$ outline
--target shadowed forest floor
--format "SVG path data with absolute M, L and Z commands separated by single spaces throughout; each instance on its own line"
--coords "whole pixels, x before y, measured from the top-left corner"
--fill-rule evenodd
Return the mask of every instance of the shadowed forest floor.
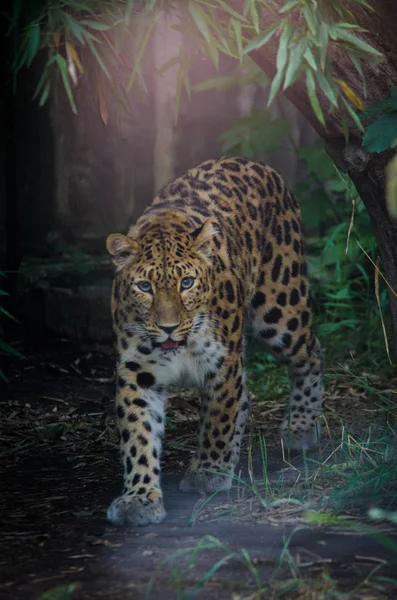
M 397 582 L 393 580 L 397 555 L 394 525 L 384 521 L 369 526 L 363 519 L 372 501 L 345 504 L 338 521 L 307 517 L 309 511 L 333 515 L 327 500 L 337 488 L 349 485 L 342 468 L 332 480 L 319 466 L 326 464 L 337 469 L 339 437 L 347 426 L 354 442 L 356 414 L 365 415 L 376 430 L 375 410 L 360 387 L 348 385 L 343 377 L 328 386 L 323 450 L 306 458 L 282 455 L 277 428 L 285 406 L 276 395 L 259 401 L 256 388 L 252 420 L 247 435 L 247 444 L 231 495 L 219 494 L 209 500 L 178 491 L 178 484 L 193 449 L 198 415 L 198 398 L 192 391 L 171 394 L 164 454 L 163 486 L 168 517 L 162 525 L 123 531 L 106 523 L 105 508 L 120 490 L 121 480 L 116 429 L 113 418 L 113 360 L 106 348 L 77 348 L 65 342 L 48 340 L 39 348 L 24 348 L 25 359 L 5 365 L 11 379 L 1 392 L 0 449 L 0 598 L 28 600 L 161 598 L 166 599 L 212 598 L 223 599 L 292 598 L 296 599 L 341 598 L 394 598 L 397 593 Z M 341 410 L 345 418 L 340 426 Z

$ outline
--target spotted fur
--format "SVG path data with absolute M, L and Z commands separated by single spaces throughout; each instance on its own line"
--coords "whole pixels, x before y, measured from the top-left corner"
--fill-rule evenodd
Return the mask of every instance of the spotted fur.
M 288 366 L 291 380 L 289 408 L 281 427 L 281 434 L 288 447 L 306 449 L 317 444 L 319 435 L 319 418 L 322 408 L 322 374 L 320 346 L 313 332 L 310 298 L 299 205 L 277 172 L 267 166 L 242 158 L 223 158 L 204 162 L 165 186 L 126 236 L 115 234 L 108 237 L 107 246 L 117 268 L 113 286 L 112 311 L 118 349 L 116 410 L 120 431 L 122 460 L 124 468 L 124 492 L 109 506 L 108 519 L 115 524 L 143 525 L 161 521 L 165 518 L 160 480 L 161 442 L 164 430 L 165 392 L 168 385 L 186 377 L 202 389 L 201 420 L 196 451 L 181 484 L 181 489 L 209 493 L 230 487 L 232 473 L 239 459 L 242 438 L 250 408 L 244 373 L 244 326 L 248 317 L 256 334 L 266 347 Z

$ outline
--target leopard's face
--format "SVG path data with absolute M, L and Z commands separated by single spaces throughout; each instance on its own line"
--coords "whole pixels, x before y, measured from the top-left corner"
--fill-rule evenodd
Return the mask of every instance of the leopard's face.
M 118 306 L 113 308 L 118 312 L 119 325 L 126 333 L 141 339 L 142 343 L 150 341 L 152 346 L 163 351 L 175 350 L 187 343 L 189 336 L 197 332 L 205 321 L 208 312 L 211 295 L 212 264 L 208 257 L 208 250 L 200 239 L 200 234 L 176 231 L 172 228 L 163 228 L 160 236 L 157 228 L 149 230 L 134 240 L 118 234 L 116 240 L 108 241 L 108 248 L 120 267 L 115 282 L 115 297 Z M 114 252 L 117 243 L 120 247 Z

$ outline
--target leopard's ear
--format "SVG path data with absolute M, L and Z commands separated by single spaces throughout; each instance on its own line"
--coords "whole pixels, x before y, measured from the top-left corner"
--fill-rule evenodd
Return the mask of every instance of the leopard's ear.
M 124 266 L 128 260 L 136 256 L 139 248 L 137 242 L 127 236 L 120 234 L 112 234 L 107 237 L 106 244 L 107 250 L 111 256 L 113 262 L 119 271 Z
M 217 234 L 217 230 L 211 220 L 206 220 L 203 225 L 196 229 L 190 234 L 193 239 L 193 249 L 203 256 L 205 259 L 209 260 L 211 255 L 211 247 L 210 242 L 215 235 Z

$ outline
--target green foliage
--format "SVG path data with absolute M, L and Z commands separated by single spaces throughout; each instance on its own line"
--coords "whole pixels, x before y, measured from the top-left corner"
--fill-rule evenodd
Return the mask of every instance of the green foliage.
M 87 73 L 93 80 L 93 89 L 98 95 L 102 120 L 106 120 L 104 116 L 106 100 L 103 89 L 103 78 L 107 83 L 110 90 L 117 95 L 124 108 L 129 109 L 125 94 L 127 87 L 136 81 L 141 92 L 147 90 L 142 75 L 142 57 L 156 22 L 156 15 L 149 19 L 147 17 L 151 12 L 150 3 L 145 3 L 145 9 L 140 11 L 135 9 L 133 1 L 112 3 L 102 0 L 66 1 L 33 3 L 27 0 L 14 3 L 13 14 L 8 16 L 10 22 L 9 33 L 17 32 L 17 44 L 12 68 L 16 76 L 24 68 L 29 67 L 40 52 L 46 58 L 41 76 L 36 87 L 34 95 L 41 107 L 47 101 L 59 78 L 73 112 L 78 113 L 73 92 L 79 79 Z M 121 69 L 128 69 L 131 74 L 128 83 L 120 75 Z M 156 2 L 158 14 L 162 9 L 163 1 Z M 130 22 L 135 26 L 129 31 Z
M 237 87 L 241 88 L 254 84 L 264 89 L 269 85 L 269 79 L 262 69 L 248 57 L 244 57 L 241 62 L 236 67 L 231 75 L 225 76 L 218 76 L 207 79 L 193 86 L 192 89 L 195 92 L 210 90 L 227 91 Z
M 316 328 L 320 337 L 328 340 L 329 347 L 340 356 L 342 351 L 353 351 L 356 356 L 375 349 L 383 353 L 379 313 L 374 286 L 374 268 L 359 246 L 357 240 L 372 259 L 376 260 L 377 244 L 367 212 L 353 184 L 348 176 L 337 171 L 324 149 L 322 142 L 318 142 L 311 147 L 299 149 L 299 155 L 304 159 L 311 177 L 298 184 L 294 190 L 301 203 L 303 222 L 306 228 L 306 239 L 308 262 L 314 306 L 319 322 Z M 387 291 L 385 286 L 379 298 L 383 309 L 387 308 Z
M 67 584 L 60 585 L 53 587 L 40 595 L 36 600 L 66 600 L 72 597 L 79 588 L 80 584 L 71 583 Z
M 364 149 L 369 152 L 381 152 L 396 147 L 397 143 L 397 88 L 392 86 L 390 96 L 384 98 L 368 108 L 363 114 L 363 119 L 368 120 L 381 113 L 371 124 L 367 126 L 363 138 L 362 144 Z M 397 221 L 397 154 L 389 162 L 386 171 L 386 203 L 391 218 Z
M 307 92 L 313 111 L 321 123 L 325 124 L 324 115 L 317 96 L 317 89 L 321 88 L 329 103 L 328 111 L 339 110 L 343 127 L 347 131 L 347 116 L 351 117 L 359 128 L 362 124 L 346 98 L 360 109 L 363 104 L 346 83 L 333 77 L 328 51 L 331 45 L 350 58 L 365 89 L 365 79 L 361 63 L 379 57 L 380 53 L 357 35 L 363 31 L 350 9 L 355 6 L 372 11 L 370 4 L 362 0 L 353 0 L 347 8 L 342 0 L 285 0 L 280 8 L 263 0 L 246 0 L 241 14 L 223 0 L 180 0 L 172 3 L 173 27 L 191 41 L 193 51 L 182 48 L 168 63 L 168 67 L 178 65 L 178 72 L 175 111 L 177 115 L 182 88 L 190 93 L 189 72 L 196 56 L 207 55 L 217 68 L 220 53 L 233 57 L 242 62 L 245 55 L 262 47 L 273 39 L 278 38 L 276 73 L 270 86 L 269 105 L 280 91 L 290 87 L 300 76 L 305 76 Z M 9 15 L 10 31 L 17 31 L 19 38 L 13 67 L 16 74 L 24 67 L 29 67 L 40 50 L 46 50 L 47 60 L 35 93 L 40 105 L 46 103 L 58 73 L 73 112 L 77 112 L 73 90 L 86 68 L 81 54 L 91 57 L 87 61 L 96 74 L 96 79 L 103 76 L 113 90 L 117 90 L 120 96 L 138 82 L 142 91 L 146 90 L 142 69 L 145 52 L 158 20 L 162 19 L 171 5 L 163 0 L 154 0 L 144 3 L 125 2 L 111 3 L 104 0 L 65 0 L 54 2 L 33 3 L 21 0 L 14 4 L 13 13 Z M 127 85 L 120 83 L 120 77 L 116 76 L 120 66 L 129 68 L 131 73 Z M 102 120 L 107 121 L 103 91 L 98 91 Z M 263 28 L 263 23 L 273 21 L 270 26 Z
M 72 286 L 81 285 L 93 280 L 96 285 L 106 284 L 108 273 L 108 260 L 106 256 L 101 255 L 87 254 L 77 247 L 65 242 L 59 234 L 52 234 L 47 237 L 47 246 L 42 249 L 42 256 L 28 256 L 20 268 L 20 285 L 25 290 L 37 287 L 44 289 L 55 285 Z
M 364 149 L 370 152 L 381 152 L 397 145 L 397 87 L 392 87 L 390 96 L 379 101 L 367 109 L 363 114 L 363 119 L 368 119 L 381 112 L 382 114 L 376 118 L 374 122 L 367 127 L 363 139 L 363 145 Z
M 273 118 L 271 112 L 267 110 L 253 110 L 250 117 L 240 118 L 232 122 L 227 130 L 219 137 L 223 144 L 223 152 L 232 155 L 241 155 L 252 158 L 278 148 L 282 142 L 286 139 L 290 129 L 289 123 L 284 118 Z

